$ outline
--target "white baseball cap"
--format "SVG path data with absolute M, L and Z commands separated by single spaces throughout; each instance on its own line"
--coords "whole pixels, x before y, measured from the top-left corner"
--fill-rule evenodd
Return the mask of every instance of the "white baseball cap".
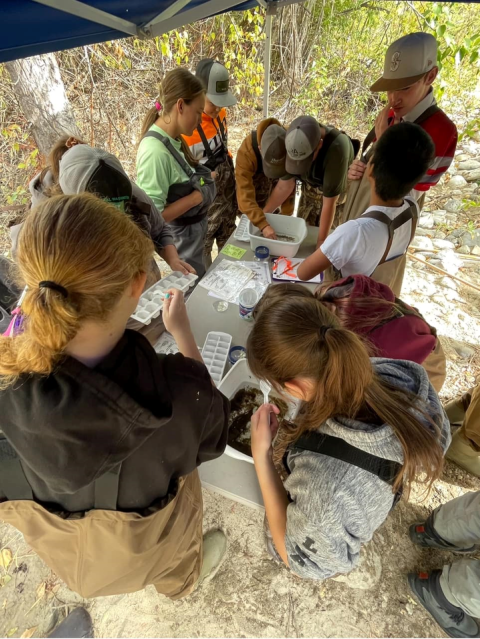
M 433 35 L 421 31 L 404 36 L 390 45 L 386 53 L 383 76 L 370 87 L 371 92 L 393 91 L 403 89 L 416 82 L 437 65 L 437 42 Z
M 229 73 L 225 66 L 209 58 L 200 61 L 197 66 L 195 74 L 202 82 L 206 89 L 206 96 L 216 107 L 229 107 L 237 104 L 237 99 L 229 89 Z

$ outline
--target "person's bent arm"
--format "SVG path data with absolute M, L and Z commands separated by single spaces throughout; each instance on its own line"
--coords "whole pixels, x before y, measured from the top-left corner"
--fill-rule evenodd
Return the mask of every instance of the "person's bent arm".
M 178 252 L 174 244 L 165 246 L 163 249 L 158 249 L 158 253 L 165 261 L 170 267 L 174 271 L 179 271 L 185 274 L 192 273 L 196 274 L 196 270 L 192 266 L 186 262 L 180 259 Z
M 191 328 L 182 292 L 172 288 L 167 291 L 165 298 L 163 309 L 163 319 L 166 329 L 174 338 L 181 354 L 185 356 L 203 363 L 203 360 L 195 341 Z
M 320 247 L 327 237 L 330 231 L 334 219 L 337 201 L 339 196 L 332 197 L 323 197 L 318 238 L 316 247 Z
M 297 270 L 297 274 L 298 278 L 304 281 L 308 281 L 317 275 L 323 272 L 332 265 L 332 264 L 319 248 L 309 257 L 301 263 Z
M 163 218 L 167 223 L 176 219 L 194 207 L 202 203 L 203 199 L 202 195 L 198 190 L 194 190 L 192 193 L 166 206 L 163 210 Z
M 276 415 L 280 412 L 276 406 L 264 403 L 252 417 L 251 424 L 251 438 L 252 454 L 259 483 L 263 497 L 268 525 L 270 529 L 275 547 L 284 563 L 288 566 L 288 557 L 285 542 L 285 537 L 287 526 L 287 509 L 289 502 L 288 496 L 281 479 L 275 468 L 273 461 L 272 441 L 274 434 L 278 428 L 278 423 Z
M 295 178 L 290 178 L 292 179 L 284 180 L 280 179 L 275 186 L 270 195 L 263 209 L 264 213 L 270 213 L 274 211 L 285 202 L 295 189 Z
M 256 194 L 253 180 L 257 168 L 255 163 L 247 157 L 248 152 L 240 147 L 237 157 L 235 169 L 235 174 L 237 186 L 237 197 L 238 207 L 241 213 L 245 214 L 253 224 L 261 230 L 269 225 L 262 209 L 258 204 L 256 200 Z

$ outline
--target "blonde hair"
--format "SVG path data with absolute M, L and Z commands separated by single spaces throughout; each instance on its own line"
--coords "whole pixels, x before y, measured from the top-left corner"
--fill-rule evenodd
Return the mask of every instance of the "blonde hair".
M 194 100 L 201 95 L 206 93 L 205 88 L 200 80 L 185 68 L 177 67 L 166 74 L 160 86 L 158 101 L 163 109 L 159 112 L 155 106 L 151 107 L 147 113 L 142 124 L 140 136 L 140 142 L 160 115 L 160 113 L 169 114 L 176 104 L 179 99 L 183 99 L 186 104 L 190 104 Z M 198 162 L 193 156 L 188 145 L 182 136 L 180 136 L 181 146 L 182 151 L 188 163 L 193 166 L 197 166 Z
M 89 320 L 101 322 L 107 319 L 129 284 L 140 273 L 146 272 L 153 253 L 153 244 L 129 217 L 115 207 L 91 194 L 85 193 L 78 195 L 58 195 L 46 200 L 28 213 L 20 234 L 17 252 L 17 269 L 20 284 L 28 287 L 22 305 L 24 320 L 22 333 L 13 337 L 0 336 L 0 385 L 5 387 L 14 382 L 20 375 L 34 373 L 48 375 L 61 357 L 67 344 L 73 339 L 84 321 Z M 41 281 L 50 281 L 66 290 L 66 296 L 54 289 L 38 287 Z

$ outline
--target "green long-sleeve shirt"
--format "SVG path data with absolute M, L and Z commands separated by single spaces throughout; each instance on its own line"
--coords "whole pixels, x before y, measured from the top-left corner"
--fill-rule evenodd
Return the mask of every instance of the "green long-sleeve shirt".
M 137 172 L 137 183 L 154 202 L 160 213 L 164 210 L 170 186 L 174 184 L 188 182 L 189 178 L 165 146 L 157 139 L 153 137 L 144 137 L 138 147 L 136 164 Z M 149 130 L 154 131 L 168 138 L 177 151 L 184 157 L 181 148 L 181 142 L 170 137 L 166 132 L 156 125 L 152 125 Z

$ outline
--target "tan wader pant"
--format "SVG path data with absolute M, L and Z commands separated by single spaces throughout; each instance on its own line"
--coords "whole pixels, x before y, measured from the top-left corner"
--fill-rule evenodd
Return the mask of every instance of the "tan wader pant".
M 406 263 L 406 255 L 403 255 L 378 266 L 370 276 L 375 281 L 385 284 L 391 288 L 397 298 L 400 294 L 404 276 Z M 322 280 L 324 283 L 337 281 L 343 277 L 331 266 L 324 271 Z
M 394 293 L 396 297 L 400 297 L 406 265 L 406 255 L 402 255 L 394 259 L 379 265 L 373 272 L 370 277 L 376 281 L 387 285 Z
M 356 219 L 362 215 L 367 210 L 370 205 L 370 183 L 365 172 L 360 180 L 348 180 L 346 200 L 340 215 L 339 223 L 341 224 L 347 221 Z
M 360 180 L 349 180 L 347 184 L 347 192 L 346 201 L 341 212 L 339 220 L 340 224 L 350 220 L 358 219 L 370 206 L 370 183 L 365 171 Z M 425 195 L 421 195 L 417 202 L 420 211 L 422 210 L 425 199 Z
M 178 599 L 191 593 L 198 579 L 202 562 L 202 526 L 203 510 L 201 486 L 197 470 L 180 479 L 177 494 L 169 503 L 145 517 L 138 514 L 103 510 L 87 511 L 81 519 L 77 514 L 66 520 L 32 501 L 8 501 L 0 504 L 0 518 L 17 528 L 24 536 L 26 541 L 52 570 L 74 591 L 86 598 L 135 592 L 152 583 L 160 593 L 172 599 Z
M 480 452 L 480 385 L 477 385 L 466 393 L 453 402 L 449 402 L 446 408 L 446 412 L 451 424 L 462 423 L 460 431 L 470 442 L 473 449 Z
M 444 351 L 439 338 L 437 337 L 436 346 L 434 350 L 424 361 L 422 365 L 427 372 L 430 382 L 437 393 L 439 393 L 446 379 L 446 359 Z

